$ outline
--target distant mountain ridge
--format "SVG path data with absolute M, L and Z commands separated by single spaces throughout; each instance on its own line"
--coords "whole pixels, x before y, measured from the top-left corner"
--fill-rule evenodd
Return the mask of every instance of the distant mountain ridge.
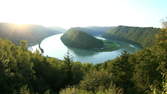
M 155 44 L 156 42 L 156 37 L 155 35 L 159 33 L 160 29 L 161 28 L 147 27 L 141 27 L 125 26 L 118 26 L 102 27 L 98 27 L 94 26 L 96 27 L 74 27 L 70 29 L 74 29 L 80 31 L 85 32 L 90 35 L 95 36 L 102 36 L 109 39 L 122 41 L 129 42 L 133 44 L 135 44 L 142 47 L 149 47 Z
M 46 27 L 52 30 L 55 30 L 63 33 L 68 30 L 65 29 L 60 27 L 53 26 L 51 27 Z
M 31 45 L 35 44 L 39 42 L 44 38 L 49 36 L 52 35 L 59 33 L 61 32 L 55 29 L 57 28 L 54 29 L 45 27 L 40 25 L 36 25 L 26 24 L 20 25 L 8 23 L 0 23 L 0 38 L 3 38 L 8 39 L 12 41 L 17 44 L 17 42 L 18 44 L 20 40 L 27 40 L 29 44 L 30 45 Z

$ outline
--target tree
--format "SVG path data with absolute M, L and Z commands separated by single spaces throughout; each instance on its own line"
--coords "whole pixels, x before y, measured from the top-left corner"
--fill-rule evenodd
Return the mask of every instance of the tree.
M 72 68 L 73 64 L 72 57 L 69 52 L 68 50 L 67 53 L 64 57 L 64 63 L 65 65 L 64 69 L 67 75 L 67 79 L 66 80 L 69 85 L 73 83 L 71 83 L 72 81 L 72 76 L 73 76 L 72 72 Z
M 130 89 L 134 88 L 133 87 L 133 81 L 132 83 L 131 79 L 133 75 L 133 67 L 131 63 L 129 62 L 130 54 L 125 51 L 123 52 L 122 53 L 122 54 L 119 58 L 115 59 L 116 60 L 112 62 L 111 65 L 108 66 L 108 71 L 112 73 L 113 83 L 117 85 L 116 86 L 123 88 L 124 88 L 124 92 L 127 93 L 132 91 Z

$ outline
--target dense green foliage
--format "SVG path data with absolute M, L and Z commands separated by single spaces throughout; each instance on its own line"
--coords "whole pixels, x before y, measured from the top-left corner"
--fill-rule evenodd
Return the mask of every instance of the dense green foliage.
M 161 30 L 159 28 L 147 27 L 135 27 L 123 26 L 120 26 L 112 28 L 104 34 L 104 37 L 108 38 L 113 39 L 124 41 L 125 41 L 138 44 L 143 47 L 149 47 L 155 45 L 156 41 L 155 35 L 159 33 L 158 32 Z
M 8 39 L 18 44 L 20 40 L 27 40 L 29 44 L 29 45 L 33 45 L 40 42 L 42 39 L 54 34 L 61 33 L 57 30 L 52 28 L 48 28 L 38 25 L 32 25 L 28 24 L 20 25 L 14 24 L 4 23 L 0 23 L 0 37 L 3 38 Z
M 7 40 L 0 39 L 0 93 L 3 94 L 166 94 L 167 92 L 167 30 L 163 29 L 157 36 L 157 44 L 149 48 L 146 48 L 140 51 L 133 54 L 130 54 L 124 51 L 121 56 L 113 60 L 100 64 L 95 64 L 95 65 L 87 63 L 73 62 L 71 57 L 69 53 L 65 56 L 63 61 L 48 57 L 44 57 L 38 52 L 33 53 L 27 50 L 27 45 L 25 41 L 21 41 L 19 46 Z
M 70 57 L 66 56 L 64 61 L 62 61 L 52 58 L 42 56 L 39 52 L 33 53 L 27 50 L 26 45 L 24 41 L 20 43 L 20 46 L 18 46 L 9 41 L 0 39 L 0 44 L 0 86 L 1 84 L 0 92 L 3 94 L 28 94 L 26 93 L 21 93 L 21 91 L 25 90 L 23 91 L 32 92 L 29 94 L 32 94 L 37 93 L 42 94 L 46 91 L 55 92 L 60 90 L 58 89 L 64 88 L 65 86 L 77 84 L 81 80 L 83 75 L 92 65 L 90 64 L 73 63 L 70 59 Z
M 90 35 L 84 32 L 82 32 L 78 30 L 74 29 L 71 29 L 67 31 L 61 38 L 62 42 L 66 45 L 70 47 L 78 48 L 89 49 L 98 48 L 102 48 L 104 44 L 103 43 L 101 40 L 97 39 Z

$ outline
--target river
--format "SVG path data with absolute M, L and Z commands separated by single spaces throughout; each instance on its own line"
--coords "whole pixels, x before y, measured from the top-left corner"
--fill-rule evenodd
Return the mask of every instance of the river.
M 69 50 L 70 55 L 71 55 L 73 60 L 76 61 L 82 62 L 84 63 L 88 62 L 96 64 L 97 63 L 102 63 L 108 60 L 111 60 L 121 55 L 121 54 L 124 50 L 130 53 L 133 53 L 139 50 L 140 48 L 132 44 L 124 42 L 118 41 L 114 41 L 116 42 L 120 45 L 120 49 L 114 50 L 115 51 L 103 52 L 97 52 L 89 50 L 86 50 L 74 48 L 69 48 L 63 44 L 60 38 L 63 34 L 57 34 L 46 38 L 42 40 L 41 45 L 41 47 L 44 51 L 43 55 L 46 56 L 52 57 L 63 60 L 65 55 L 66 55 Z M 31 47 L 29 47 L 29 50 L 33 51 L 33 52 L 39 49 L 38 46 L 40 44 L 37 44 Z M 98 37 L 96 38 L 104 40 L 106 38 Z

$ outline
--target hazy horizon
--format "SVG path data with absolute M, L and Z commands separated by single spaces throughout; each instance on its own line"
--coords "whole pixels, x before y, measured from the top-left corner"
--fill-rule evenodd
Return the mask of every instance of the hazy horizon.
M 45 26 L 49 27 L 52 26 L 61 27 L 67 29 L 71 27 L 77 27 L 98 26 L 115 26 L 122 25 L 131 26 L 152 27 L 161 27 L 161 19 L 166 18 L 167 14 L 165 11 L 167 9 L 166 5 L 167 1 L 163 0 L 130 0 L 15 0 L 9 1 L 11 0 L 6 0 L 4 1 L 0 1 L 0 11 L 1 13 L 0 18 L 0 22 L 10 23 L 23 24 L 36 24 Z

